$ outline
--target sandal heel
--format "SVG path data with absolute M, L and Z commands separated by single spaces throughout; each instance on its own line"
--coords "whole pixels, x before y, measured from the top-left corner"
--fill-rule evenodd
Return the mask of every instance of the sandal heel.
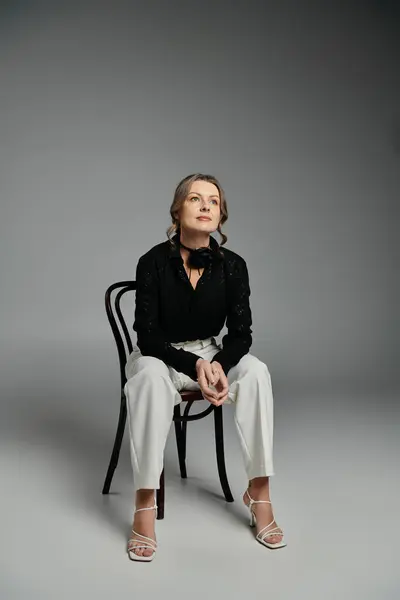
M 255 517 L 254 513 L 251 510 L 250 513 L 250 527 L 255 527 L 256 524 Z

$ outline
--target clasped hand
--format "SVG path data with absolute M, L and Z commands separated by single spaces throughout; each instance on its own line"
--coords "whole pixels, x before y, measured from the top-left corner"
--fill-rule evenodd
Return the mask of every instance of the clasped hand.
M 200 358 L 196 363 L 197 378 L 202 393 L 205 399 L 216 406 L 220 406 L 227 400 L 228 396 L 229 387 L 227 378 L 221 365 L 216 361 L 211 363 L 208 361 Z M 210 386 L 214 386 L 213 390 Z

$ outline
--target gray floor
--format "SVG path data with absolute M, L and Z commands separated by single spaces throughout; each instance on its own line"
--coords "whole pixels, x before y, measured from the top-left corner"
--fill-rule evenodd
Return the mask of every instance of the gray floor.
M 132 515 L 132 479 L 126 438 L 109 497 L 100 494 L 116 426 L 118 403 L 115 378 L 107 384 L 74 379 L 65 368 L 62 375 L 54 370 L 43 383 L 33 356 L 31 367 L 27 360 L 17 387 L 10 377 L 4 390 L 0 456 L 2 479 L 1 570 L 0 599 L 24 599 L 117 598 L 140 592 L 148 599 L 173 594 L 174 598 L 211 596 L 242 598 L 257 594 L 280 599 L 315 598 L 397 599 L 400 589 L 397 540 L 399 535 L 398 416 L 395 397 L 360 397 L 328 394 L 311 397 L 295 397 L 275 392 L 275 476 L 272 480 L 272 496 L 277 520 L 286 532 L 288 547 L 274 552 L 256 544 L 240 497 L 246 482 L 230 407 L 225 407 L 227 470 L 236 502 L 227 505 L 221 496 L 214 454 L 212 420 L 208 418 L 189 427 L 188 481 L 180 481 L 174 439 L 171 434 L 166 449 L 166 517 L 157 527 L 159 549 L 155 560 L 149 565 L 130 563 L 125 551 Z

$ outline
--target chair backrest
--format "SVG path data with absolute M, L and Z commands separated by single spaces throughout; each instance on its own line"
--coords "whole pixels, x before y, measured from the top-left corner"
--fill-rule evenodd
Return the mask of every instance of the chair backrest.
M 128 292 L 134 292 L 136 289 L 136 281 L 122 281 L 110 285 L 105 294 L 105 307 L 109 322 L 112 329 L 117 347 L 120 367 L 121 385 L 121 390 L 126 383 L 125 366 L 129 355 L 133 350 L 133 345 L 131 336 L 121 309 L 121 298 Z M 132 302 L 132 315 L 134 312 L 134 305 Z

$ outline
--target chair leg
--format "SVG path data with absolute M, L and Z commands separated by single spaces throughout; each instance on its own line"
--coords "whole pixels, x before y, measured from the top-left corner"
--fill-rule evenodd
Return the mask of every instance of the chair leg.
M 187 438 L 187 427 L 188 421 L 185 420 L 181 422 L 182 428 L 182 452 L 185 462 L 186 460 Z M 192 401 L 188 401 L 183 413 L 183 416 L 186 417 L 189 415 L 190 410 L 193 403 Z
M 185 463 L 186 466 L 186 450 L 187 430 L 187 422 L 185 421 L 181 423 L 182 427 L 182 452 Z
M 165 501 L 165 481 L 164 468 L 163 470 L 160 477 L 160 487 L 156 492 L 156 502 L 158 507 L 157 514 L 157 520 L 160 520 L 164 519 Z
M 127 413 L 126 403 L 126 399 L 124 395 L 122 395 L 121 398 L 120 410 L 117 429 L 116 435 L 113 448 L 111 457 L 103 487 L 102 494 L 108 494 L 110 489 L 111 482 L 116 468 L 118 463 L 121 446 L 125 428 Z
M 186 461 L 185 463 L 186 445 L 185 440 L 183 436 L 183 424 L 178 420 L 174 420 L 177 447 L 179 464 L 180 470 L 181 478 L 187 478 Z M 181 416 L 179 404 L 174 407 L 174 416 L 179 417 Z
M 221 484 L 224 495 L 227 502 L 233 502 L 234 500 L 229 485 L 226 472 L 224 452 L 223 423 L 222 405 L 214 409 L 215 434 L 216 450 L 218 471 Z

